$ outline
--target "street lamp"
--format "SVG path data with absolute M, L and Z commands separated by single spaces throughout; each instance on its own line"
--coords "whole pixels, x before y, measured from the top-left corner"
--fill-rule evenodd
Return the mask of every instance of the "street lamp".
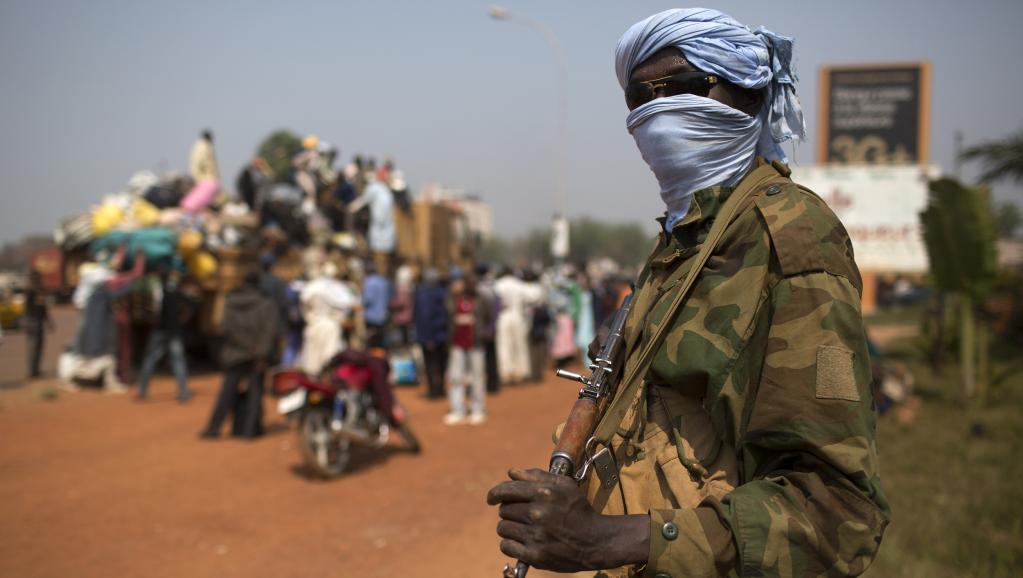
M 560 44 L 552 30 L 542 23 L 527 16 L 512 13 L 502 6 L 492 5 L 488 10 L 488 15 L 495 20 L 517 22 L 526 26 L 540 33 L 551 48 L 558 69 L 559 127 L 559 167 L 556 219 L 565 218 L 567 206 L 567 167 L 568 145 L 567 120 L 567 68 L 563 51 Z M 554 255 L 560 258 L 565 256 L 561 255 Z M 567 239 L 565 245 L 567 247 Z

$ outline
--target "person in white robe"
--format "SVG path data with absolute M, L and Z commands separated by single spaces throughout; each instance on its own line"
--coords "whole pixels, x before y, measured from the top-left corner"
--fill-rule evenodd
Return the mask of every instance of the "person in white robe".
M 507 270 L 494 284 L 494 292 L 500 300 L 501 307 L 496 326 L 496 342 L 499 378 L 502 383 L 516 383 L 526 380 L 531 374 L 528 338 L 530 325 L 527 313 L 532 305 L 542 298 L 542 290 L 538 284 L 528 284 Z
M 306 374 L 317 375 L 330 360 L 345 347 L 342 335 L 342 326 L 346 318 L 358 304 L 358 298 L 347 285 L 337 279 L 338 269 L 333 263 L 327 263 L 316 278 L 304 286 L 300 295 L 300 302 L 306 323 L 303 335 L 303 346 L 299 366 Z

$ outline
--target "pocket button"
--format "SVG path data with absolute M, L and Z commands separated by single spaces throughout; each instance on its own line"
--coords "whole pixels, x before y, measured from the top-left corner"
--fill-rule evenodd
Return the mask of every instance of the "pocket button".
M 661 529 L 662 535 L 665 539 L 670 540 L 674 540 L 678 537 L 679 531 L 677 525 L 672 522 L 668 522 L 663 525 Z

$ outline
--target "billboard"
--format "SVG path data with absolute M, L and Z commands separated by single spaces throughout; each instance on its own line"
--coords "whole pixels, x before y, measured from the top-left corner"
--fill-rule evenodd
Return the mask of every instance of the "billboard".
M 818 162 L 825 164 L 879 165 L 900 164 L 926 164 L 929 160 L 930 67 L 927 63 L 824 67 L 821 72 Z
M 937 167 L 924 168 L 917 166 L 831 166 L 793 167 L 792 180 L 811 189 L 829 205 L 845 226 L 851 238 L 858 267 L 865 272 L 922 273 L 928 270 L 927 252 L 923 242 L 919 214 L 926 206 L 928 194 L 928 180 L 939 176 Z

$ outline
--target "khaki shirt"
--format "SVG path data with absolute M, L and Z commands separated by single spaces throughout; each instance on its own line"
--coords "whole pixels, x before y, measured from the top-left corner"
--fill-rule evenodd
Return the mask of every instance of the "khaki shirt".
M 646 567 L 604 572 L 597 576 L 642 575 L 649 577 L 859 575 L 871 563 L 888 520 L 888 505 L 879 483 L 870 369 L 860 308 L 861 280 L 846 231 L 827 205 L 812 193 L 789 182 L 762 187 L 751 206 L 739 215 L 720 241 L 654 357 L 641 396 L 612 441 L 621 482 L 607 489 L 593 475 L 589 488 L 591 503 L 605 514 L 650 514 L 651 526 L 650 554 Z M 697 191 L 687 216 L 668 234 L 662 233 L 639 278 L 633 313 L 624 328 L 627 358 L 638 356 L 649 333 L 642 330 L 661 320 L 721 206 L 734 189 L 718 187 Z

